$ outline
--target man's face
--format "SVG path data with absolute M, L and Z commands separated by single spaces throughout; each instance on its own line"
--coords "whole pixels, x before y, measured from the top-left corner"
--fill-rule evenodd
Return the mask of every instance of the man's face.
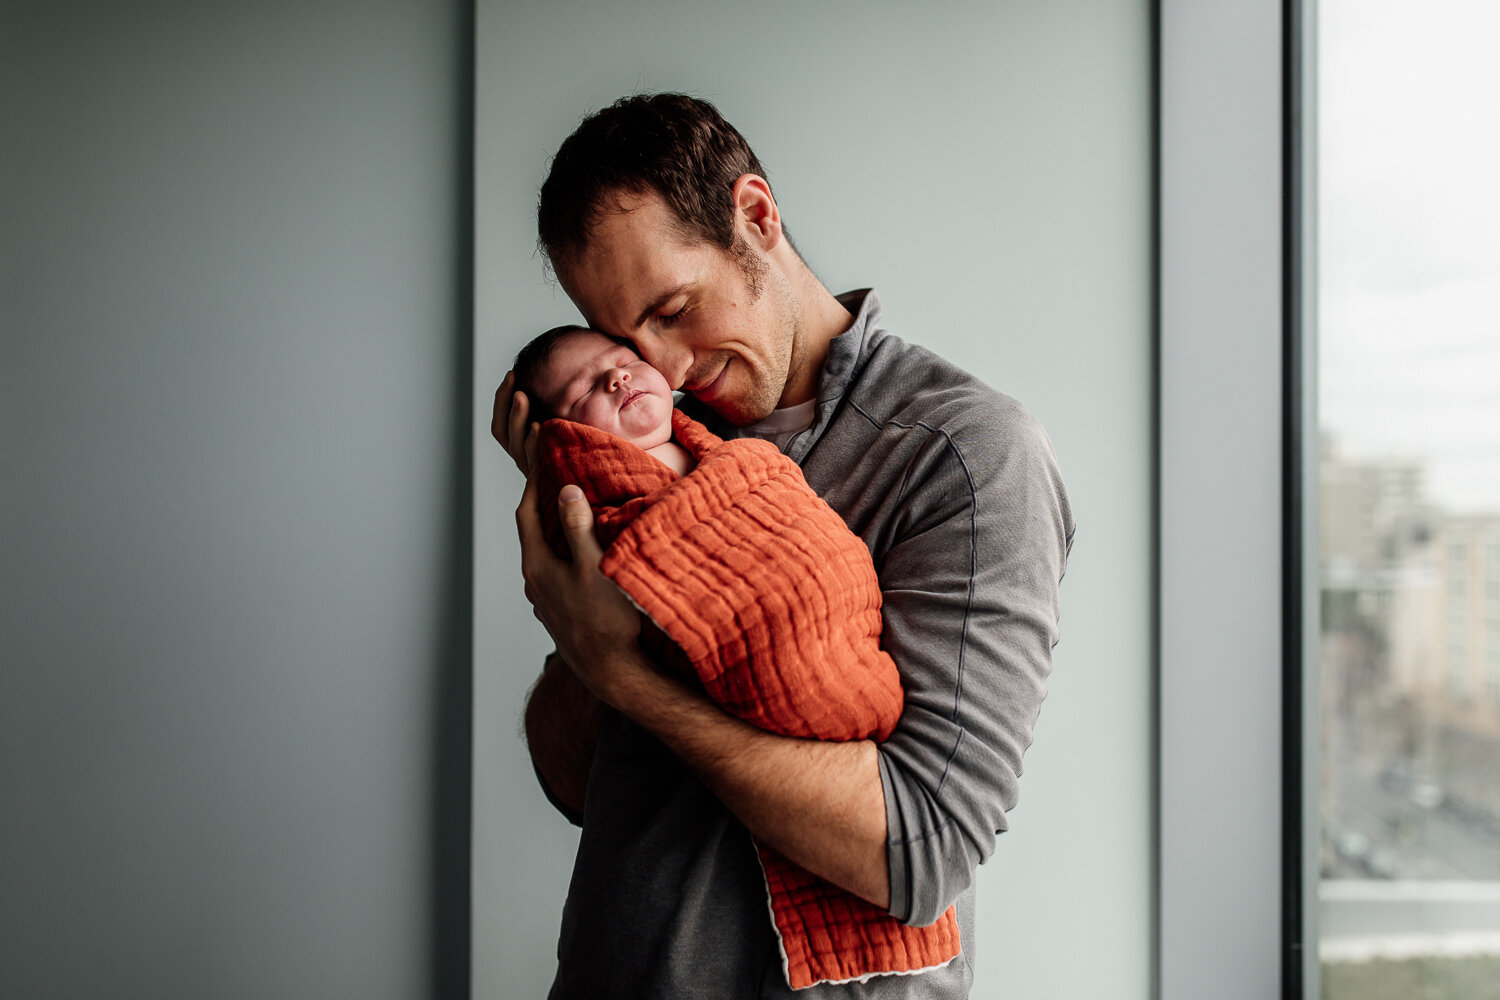
M 556 342 L 534 379 L 534 389 L 543 403 L 557 416 L 609 432 L 646 449 L 671 440 L 672 393 L 663 377 L 627 346 L 594 332 L 582 331 L 565 335 Z
M 646 361 L 659 370 L 673 389 L 686 389 L 733 424 L 743 425 L 762 419 L 778 405 L 786 388 L 800 329 L 793 297 L 785 277 L 751 246 L 744 247 L 749 263 L 745 265 L 715 245 L 686 242 L 673 226 L 674 216 L 658 195 L 618 195 L 619 210 L 605 213 L 579 258 L 558 269 L 559 281 L 593 328 L 632 341 Z M 753 289 L 746 269 L 758 266 L 757 289 Z

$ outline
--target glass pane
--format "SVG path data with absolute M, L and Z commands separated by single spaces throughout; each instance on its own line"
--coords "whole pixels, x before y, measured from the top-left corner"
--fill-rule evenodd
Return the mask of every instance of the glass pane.
M 1500 998 L 1500 109 L 1500 5 L 1490 0 L 1319 0 L 1317 40 L 1318 407 L 1320 415 L 1321 922 L 1322 996 L 1341 1000 Z

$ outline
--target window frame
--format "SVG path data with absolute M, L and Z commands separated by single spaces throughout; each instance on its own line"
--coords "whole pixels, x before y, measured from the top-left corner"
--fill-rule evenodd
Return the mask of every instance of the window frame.
M 1316 552 L 1317 494 L 1315 304 L 1305 290 L 1314 287 L 1315 239 L 1313 204 L 1315 3 L 1309 0 L 1159 0 L 1156 6 L 1157 176 L 1158 581 L 1156 990 L 1163 1000 L 1212 995 L 1228 999 L 1319 996 L 1317 829 L 1317 743 L 1303 731 L 1318 705 Z

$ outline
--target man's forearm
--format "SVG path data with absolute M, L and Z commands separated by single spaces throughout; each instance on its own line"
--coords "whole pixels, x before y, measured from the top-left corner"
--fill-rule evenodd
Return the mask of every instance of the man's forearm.
M 618 672 L 619 683 L 610 691 L 610 701 L 675 752 L 758 839 L 810 871 L 884 909 L 889 904 L 885 805 L 875 744 L 869 741 L 831 742 L 794 738 L 767 732 L 726 713 L 696 690 L 638 660 L 635 668 Z
M 535 767 L 553 797 L 577 815 L 583 812 L 587 783 L 597 745 L 604 707 L 600 701 L 581 683 L 559 654 L 554 653 L 548 657 L 541 675 L 529 694 L 525 712 L 525 729 L 528 746 Z

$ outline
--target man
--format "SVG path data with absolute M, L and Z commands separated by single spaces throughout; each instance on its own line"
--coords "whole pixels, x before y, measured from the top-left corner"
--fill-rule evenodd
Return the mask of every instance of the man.
M 628 98 L 586 120 L 559 150 L 540 196 L 539 239 L 559 282 L 592 327 L 629 341 L 715 432 L 768 436 L 803 467 L 806 478 L 869 546 L 882 582 L 885 647 L 901 670 L 907 707 L 887 742 L 822 743 L 767 734 L 727 714 L 684 683 L 655 669 L 638 648 L 640 615 L 601 573 L 588 507 L 574 486 L 542 498 L 529 480 L 517 513 L 527 598 L 557 644 L 526 706 L 526 731 L 537 774 L 552 801 L 583 829 L 562 925 L 554 997 L 789 997 L 750 835 L 913 926 L 931 923 L 956 901 L 964 954 L 936 971 L 814 988 L 798 995 L 871 998 L 967 996 L 973 956 L 974 873 L 1006 826 L 1056 641 L 1057 589 L 1074 532 L 1071 512 L 1047 435 L 1022 407 L 933 355 L 883 332 L 873 291 L 833 296 L 808 269 L 787 237 L 764 170 L 742 137 L 708 104 L 679 95 Z M 508 376 L 496 394 L 493 432 L 526 472 L 535 440 L 525 401 Z M 541 538 L 540 503 L 558 503 L 574 559 L 556 560 Z

